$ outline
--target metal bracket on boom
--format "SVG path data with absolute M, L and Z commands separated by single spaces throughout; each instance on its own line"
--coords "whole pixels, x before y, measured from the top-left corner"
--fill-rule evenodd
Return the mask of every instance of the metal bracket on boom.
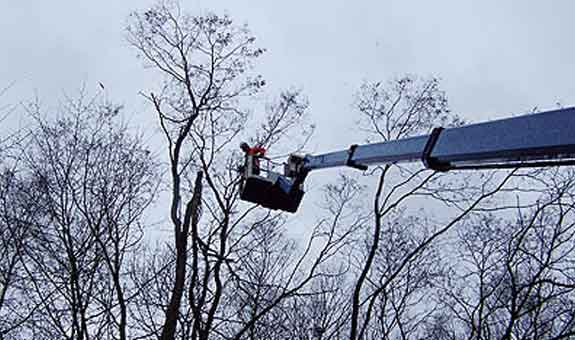
M 425 167 L 432 170 L 444 172 L 452 169 L 452 165 L 447 162 L 441 162 L 431 156 L 434 147 L 443 129 L 442 127 L 435 127 L 432 131 L 425 145 L 424 149 L 422 153 L 422 161 Z
M 358 169 L 364 171 L 368 169 L 368 165 L 359 164 L 352 160 L 355 150 L 356 149 L 358 145 L 354 144 L 349 147 L 348 152 L 348 157 L 346 162 L 346 166 L 347 166 Z

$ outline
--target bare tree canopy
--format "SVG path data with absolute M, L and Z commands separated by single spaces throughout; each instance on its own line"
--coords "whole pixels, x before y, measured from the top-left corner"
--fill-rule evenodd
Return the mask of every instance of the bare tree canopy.
M 321 188 L 311 188 L 315 216 L 305 219 L 240 201 L 244 156 L 237 146 L 242 142 L 267 150 L 273 155 L 304 150 L 312 135 L 309 101 L 303 90 L 291 88 L 270 93 L 256 66 L 264 51 L 247 25 L 239 25 L 228 15 L 188 13 L 177 1 L 162 1 L 128 16 L 127 40 L 142 64 L 158 78 L 158 85 L 144 84 L 141 94 L 160 133 L 147 141 L 124 121 L 124 108 L 100 96 L 92 97 L 85 92 L 65 98 L 59 107 L 49 110 L 34 102 L 21 108 L 34 122 L 27 130 L 0 138 L 0 339 L 163 339 L 237 339 L 564 339 L 575 337 L 575 214 L 575 173 L 572 168 L 516 169 L 451 174 L 424 169 L 419 165 L 385 165 L 363 173 L 340 170 Z M 382 142 L 426 133 L 435 126 L 462 126 L 463 119 L 452 112 L 438 78 L 407 75 L 392 79 L 358 83 L 352 104 L 356 127 L 367 142 Z M 161 143 L 159 155 L 149 151 L 152 143 Z M 272 159 L 269 167 L 282 167 Z M 303 231 L 296 239 L 292 230 Z

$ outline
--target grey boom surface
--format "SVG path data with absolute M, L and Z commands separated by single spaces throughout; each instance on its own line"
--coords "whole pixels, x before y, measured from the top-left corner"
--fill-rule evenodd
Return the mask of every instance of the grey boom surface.
M 534 161 L 565 160 L 575 159 L 575 107 L 568 108 L 469 125 L 460 127 L 449 128 L 442 130 L 429 156 L 438 162 L 457 166 L 491 164 L 499 164 L 513 166 L 517 163 Z M 373 144 L 357 145 L 351 158 L 349 150 L 345 150 L 317 155 L 306 155 L 303 168 L 310 170 L 340 166 L 345 166 L 349 160 L 361 165 L 378 164 L 388 164 L 421 160 L 430 135 L 424 135 L 403 139 Z

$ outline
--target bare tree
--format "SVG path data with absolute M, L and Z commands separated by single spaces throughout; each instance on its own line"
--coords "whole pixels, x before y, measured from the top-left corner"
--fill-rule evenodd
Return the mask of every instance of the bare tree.
M 164 78 L 162 92 L 144 95 L 154 107 L 168 145 L 171 201 L 170 213 L 174 239 L 165 255 L 151 255 L 149 259 L 161 259 L 139 284 L 158 290 L 141 289 L 149 295 L 141 297 L 145 305 L 136 313 L 141 316 L 140 330 L 143 336 L 154 335 L 162 339 L 184 338 L 203 339 L 220 337 L 238 339 L 262 336 L 262 325 L 270 323 L 268 315 L 282 306 L 283 302 L 296 296 L 324 272 L 322 264 L 335 254 L 344 235 L 339 234 L 329 223 L 321 222 L 315 225 L 307 244 L 301 249 L 296 249 L 281 233 L 285 219 L 279 214 L 266 212 L 239 202 L 240 174 L 236 171 L 243 157 L 234 149 L 242 136 L 255 144 L 269 148 L 294 135 L 301 135 L 307 103 L 299 91 L 285 91 L 267 106 L 257 133 L 247 129 L 248 111 L 244 109 L 247 99 L 260 91 L 265 82 L 250 71 L 253 62 L 264 50 L 255 46 L 255 39 L 245 27 L 235 25 L 229 17 L 216 15 L 192 16 L 184 13 L 176 3 L 162 2 L 149 10 L 133 14 L 128 31 L 130 41 L 147 63 L 160 71 Z M 164 318 L 160 325 L 155 320 L 158 307 L 163 308 Z M 169 296 L 160 292 L 168 287 Z M 307 128 L 302 143 L 311 131 Z
M 242 177 L 238 169 L 245 159 L 236 147 L 242 140 L 280 153 L 302 149 L 314 130 L 306 124 L 308 103 L 300 90 L 286 90 L 262 104 L 264 79 L 254 71 L 255 62 L 264 52 L 246 25 L 238 25 L 229 17 L 212 14 L 190 15 L 176 1 L 162 0 L 149 9 L 131 14 L 127 30 L 129 41 L 145 64 L 159 73 L 162 81 L 158 90 L 142 93 L 157 117 L 160 134 L 165 141 L 166 205 L 169 238 L 158 238 L 156 244 L 143 243 L 143 216 L 155 195 L 162 166 L 118 118 L 122 107 L 81 95 L 78 100 L 68 99 L 55 120 L 46 120 L 37 105 L 27 107 L 38 125 L 18 151 L 18 161 L 0 170 L 0 338 L 123 339 L 352 339 L 567 338 L 575 336 L 575 299 L 573 189 L 575 174 L 570 170 L 522 171 L 515 170 L 451 175 L 409 166 L 388 165 L 376 168 L 361 179 L 343 175 L 325 187 L 322 217 L 313 222 L 291 221 L 285 215 L 240 201 Z M 406 76 L 387 83 L 366 81 L 357 93 L 355 105 L 360 115 L 359 125 L 369 142 L 393 140 L 426 133 L 434 126 L 459 126 L 463 120 L 450 112 L 438 80 Z M 304 240 L 291 240 L 285 231 L 295 223 L 309 232 Z M 264 175 L 282 165 L 269 159 L 269 167 L 261 167 Z M 517 195 L 517 202 L 509 205 L 510 192 Z
M 573 255 L 574 226 L 573 213 L 573 194 L 574 174 L 571 169 L 551 169 L 534 175 L 528 174 L 525 187 L 530 189 L 537 199 L 533 202 L 520 205 L 518 200 L 516 213 L 493 211 L 468 222 L 459 235 L 459 257 L 465 265 L 454 265 L 451 284 L 446 286 L 443 296 L 445 312 L 450 321 L 452 332 L 443 332 L 443 337 L 492 338 L 510 339 L 515 338 L 558 339 L 573 337 L 575 329 L 573 308 L 575 300 L 574 288 Z
M 0 339 L 26 337 L 25 327 L 30 321 L 38 306 L 28 304 L 25 298 L 25 291 L 29 285 L 22 262 L 25 256 L 28 244 L 37 232 L 36 222 L 39 209 L 37 202 L 26 194 L 27 188 L 31 183 L 22 178 L 15 168 L 11 167 L 3 170 L 0 176 L 0 314 Z
M 161 94 L 151 94 L 147 97 L 154 105 L 167 141 L 170 163 L 170 173 L 172 184 L 170 218 L 174 229 L 175 275 L 162 329 L 161 339 L 174 339 L 181 302 L 184 294 L 188 256 L 188 240 L 192 233 L 193 261 L 197 266 L 198 257 L 197 226 L 200 215 L 201 187 L 203 172 L 197 171 L 192 198 L 183 197 L 182 182 L 189 172 L 191 160 L 189 146 L 194 123 L 199 117 L 208 128 L 233 132 L 233 124 L 245 120 L 245 114 L 235 108 L 238 97 L 255 92 L 261 85 L 259 80 L 242 79 L 242 75 L 250 65 L 251 59 L 256 58 L 262 51 L 253 47 L 254 40 L 245 29 L 237 28 L 229 18 L 213 15 L 197 17 L 182 14 L 177 4 L 164 2 L 143 13 L 134 13 L 128 31 L 130 41 L 145 60 L 163 72 L 166 80 Z M 201 306 L 196 310 L 196 336 L 206 337 L 213 323 L 213 312 L 209 312 L 205 325 L 199 324 Z M 219 260 L 214 269 L 217 285 L 214 298 L 219 301 L 221 288 L 219 276 L 223 262 Z M 191 291 L 195 289 L 198 268 L 194 268 Z M 220 206 L 224 207 L 225 203 L 220 196 L 216 196 Z M 226 249 L 224 238 L 219 253 Z M 213 131 L 214 138 L 221 135 Z M 212 155 L 218 150 L 211 149 Z M 202 327 L 208 331 L 202 333 Z M 224 228 L 223 235 L 228 233 Z M 206 179 L 213 183 L 212 178 Z M 228 130 L 231 122 L 232 128 Z
M 326 215 L 315 228 L 302 256 L 293 256 L 297 248 L 293 242 L 286 242 L 280 233 L 283 229 L 281 225 L 273 224 L 255 230 L 243 246 L 244 250 L 240 253 L 241 265 L 233 282 L 238 286 L 234 302 L 241 308 L 235 313 L 240 315 L 242 324 L 249 325 L 245 332 L 245 339 L 282 339 L 289 338 L 306 339 L 310 336 L 316 337 L 340 332 L 347 309 L 345 305 L 337 304 L 346 298 L 341 292 L 345 289 L 343 285 L 346 272 L 349 266 L 341 262 L 344 247 L 351 242 L 354 232 L 358 231 L 364 218 L 356 213 L 356 199 L 360 196 L 361 190 L 357 182 L 342 176 L 339 181 L 326 187 L 324 205 Z M 312 242 L 318 242 L 314 250 Z M 267 315 L 260 312 L 269 310 Z
M 453 180 L 451 176 L 430 172 L 414 167 L 385 166 L 379 169 L 379 178 L 373 205 L 373 227 L 364 246 L 358 257 L 362 259 L 357 265 L 358 273 L 353 290 L 350 320 L 350 338 L 410 338 L 420 335 L 427 321 L 434 316 L 431 298 L 442 272 L 437 240 L 483 205 L 507 183 L 514 173 L 489 176 L 479 181 L 462 182 Z M 431 127 L 460 125 L 462 120 L 450 113 L 444 92 L 440 90 L 437 79 L 423 79 L 407 76 L 385 84 L 380 82 L 363 84 L 357 95 L 357 107 L 362 116 L 360 125 L 368 134 L 370 140 L 375 139 L 386 141 L 426 133 Z M 426 205 L 440 209 L 451 208 L 451 212 L 444 209 L 446 218 L 437 222 L 425 217 L 425 213 L 405 209 L 418 197 L 425 197 Z
M 25 198 L 35 203 L 40 212 L 38 218 L 34 220 L 35 234 L 26 240 L 26 251 L 21 261 L 26 275 L 26 297 L 31 305 L 41 306 L 29 330 L 37 337 L 80 339 L 107 337 L 127 338 L 127 290 L 125 260 L 139 243 L 142 233 L 140 221 L 143 211 L 151 201 L 155 190 L 156 176 L 152 159 L 137 137 L 132 136 L 116 117 L 121 107 L 88 99 L 82 95 L 75 101 L 69 100 L 61 110 L 61 117 L 52 122 L 42 119 L 39 107 L 31 106 L 30 111 L 37 119 L 38 129 L 34 131 L 24 152 L 26 176 L 32 181 Z
M 36 232 L 34 223 L 38 214 L 38 205 L 35 199 L 27 195 L 27 187 L 34 184 L 23 175 L 21 170 L 20 155 L 17 148 L 21 133 L 5 130 L 0 138 L 0 339 L 11 338 L 24 338 L 30 335 L 25 332 L 25 326 L 32 318 L 37 306 L 27 304 L 24 295 L 27 284 L 22 261 L 23 256 L 26 252 L 27 243 Z M 14 105 L 0 105 L 0 123 L 4 122 L 15 109 Z M 14 83 L 0 90 L 0 99 L 4 96 Z

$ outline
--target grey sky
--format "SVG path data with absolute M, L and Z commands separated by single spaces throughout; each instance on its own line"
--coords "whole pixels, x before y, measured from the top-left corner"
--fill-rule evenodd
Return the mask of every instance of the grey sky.
M 351 113 L 352 94 L 363 79 L 383 80 L 406 73 L 440 76 L 453 110 L 470 120 L 483 120 L 526 112 L 534 107 L 551 108 L 558 101 L 567 106 L 575 104 L 575 48 L 573 42 L 575 1 L 526 1 L 483 0 L 419 1 L 399 0 L 377 1 L 283 1 L 197 0 L 184 2 L 184 7 L 196 11 L 227 12 L 240 23 L 248 23 L 262 47 L 268 48 L 258 67 L 272 90 L 292 86 L 302 87 L 310 99 L 312 116 L 319 128 L 311 146 L 312 151 L 329 151 L 359 141 L 350 132 L 350 126 L 356 119 Z M 103 83 L 110 98 L 124 103 L 133 116 L 153 117 L 151 112 L 136 93 L 153 87 L 155 79 L 152 72 L 143 69 L 124 37 L 126 18 L 130 11 L 144 8 L 153 1 L 60 1 L 0 0 L 0 88 L 15 80 L 15 85 L 1 100 L 12 104 L 32 97 L 36 89 L 44 103 L 54 104 L 65 91 L 72 92 L 84 82 L 89 91 L 99 91 L 98 82 Z M 155 122 L 150 120 L 149 126 L 155 128 Z M 19 117 L 13 114 L 12 123 Z
M 259 69 L 273 87 L 302 86 L 311 99 L 314 117 L 320 122 L 331 121 L 334 115 L 348 116 L 350 96 L 362 79 L 384 79 L 405 73 L 440 76 L 454 111 L 469 117 L 491 118 L 528 110 L 536 105 L 549 108 L 558 100 L 567 105 L 575 103 L 575 85 L 572 80 L 575 69 L 575 50 L 572 39 L 575 23 L 572 19 L 575 3 L 567 0 L 563 1 L 408 1 L 404 0 L 378 1 L 217 1 L 184 1 L 184 6 L 193 10 L 213 9 L 218 12 L 226 11 L 240 22 L 247 22 L 268 52 L 262 60 Z M 122 36 L 126 17 L 131 10 L 144 7 L 152 1 L 107 1 L 93 2 L 59 1 L 48 2 L 3 0 L 0 4 L 0 79 L 3 85 L 13 81 L 18 83 L 3 100 L 16 101 L 30 97 L 35 88 L 48 103 L 64 90 L 71 91 L 84 82 L 96 92 L 98 80 L 103 82 L 112 97 L 133 105 L 132 110 L 139 109 L 137 91 L 151 87 L 152 75 L 143 69 Z

